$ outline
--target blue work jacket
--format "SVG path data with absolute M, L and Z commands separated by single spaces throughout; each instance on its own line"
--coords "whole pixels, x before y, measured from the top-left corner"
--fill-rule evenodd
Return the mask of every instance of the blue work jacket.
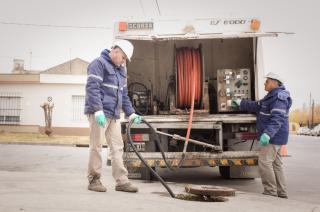
M 120 109 L 122 108 L 127 116 L 128 116 L 136 111 L 133 108 L 130 100 L 128 96 L 126 73 L 124 67 L 115 65 L 109 56 L 110 51 L 106 49 L 107 50 L 102 51 L 101 56 L 91 62 L 88 67 L 87 71 L 88 75 L 86 87 L 85 108 L 84 114 L 93 114 L 97 111 L 102 110 L 107 118 L 120 119 Z
M 287 144 L 288 140 L 289 130 L 289 110 L 292 104 L 292 100 L 289 93 L 284 86 L 280 86 L 270 91 L 264 98 L 259 101 L 242 100 L 240 104 L 240 109 L 246 111 L 255 112 L 257 117 L 257 123 L 258 139 L 264 132 L 270 136 L 270 144 L 283 145 Z

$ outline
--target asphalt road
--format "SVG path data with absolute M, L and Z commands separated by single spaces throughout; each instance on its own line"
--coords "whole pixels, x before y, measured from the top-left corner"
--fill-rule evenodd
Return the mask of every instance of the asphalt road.
M 208 167 L 192 169 L 183 169 L 174 173 L 165 169 L 158 170 L 175 193 L 182 193 L 186 184 L 222 185 L 237 189 L 236 197 L 230 197 L 228 202 L 218 203 L 209 203 L 178 200 L 170 198 L 166 191 L 159 182 L 147 182 L 136 180 L 132 181 L 141 189 L 137 194 L 124 193 L 115 191 L 110 167 L 103 166 L 103 182 L 107 187 L 107 193 L 96 193 L 87 190 L 86 172 L 88 156 L 88 148 L 57 146 L 22 145 L 0 145 L 0 212 L 23 211 L 49 212 L 56 211 L 122 211 L 163 211 L 209 211 L 213 210 L 226 211 L 307 211 L 320 212 L 320 167 L 317 163 L 320 159 L 320 137 L 290 136 L 290 142 L 287 148 L 290 157 L 284 158 L 285 170 L 289 193 L 289 200 L 261 195 L 262 188 L 260 179 L 250 180 L 225 180 L 220 178 L 217 169 Z M 106 152 L 104 148 L 104 157 L 106 160 Z

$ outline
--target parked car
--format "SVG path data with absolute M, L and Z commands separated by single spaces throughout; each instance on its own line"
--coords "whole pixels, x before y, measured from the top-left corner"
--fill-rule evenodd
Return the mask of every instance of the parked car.
M 297 131 L 297 135 L 310 135 L 310 129 L 307 127 L 300 127 Z
M 313 136 L 320 136 L 320 124 L 319 124 L 316 126 L 311 130 L 310 131 L 310 135 Z

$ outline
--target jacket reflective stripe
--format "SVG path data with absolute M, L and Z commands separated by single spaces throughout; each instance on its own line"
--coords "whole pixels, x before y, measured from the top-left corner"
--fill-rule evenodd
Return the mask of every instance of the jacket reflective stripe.
M 99 76 L 91 74 L 87 76 L 89 77 L 87 78 L 92 77 L 98 79 L 102 81 L 104 80 Z
M 271 114 L 264 113 L 260 111 L 260 113 L 261 115 L 270 116 Z
M 287 113 L 286 110 L 282 109 L 273 109 L 272 108 L 271 113 L 275 111 L 282 112 L 280 113 L 285 113 L 286 114 Z
M 120 88 L 117 86 L 105 83 L 101 84 L 106 87 L 116 89 L 118 89 Z M 122 88 L 119 90 L 123 90 L 123 88 Z

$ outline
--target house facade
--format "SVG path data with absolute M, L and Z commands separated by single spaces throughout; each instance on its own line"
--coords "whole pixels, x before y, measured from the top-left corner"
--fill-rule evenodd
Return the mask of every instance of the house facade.
M 88 135 L 88 125 L 86 117 L 84 114 L 85 88 L 86 83 L 88 62 L 78 58 L 67 62 L 41 72 L 33 72 L 24 70 L 22 60 L 15 61 L 14 67 L 12 73 L 8 74 L 0 74 L 0 131 L 17 132 L 44 132 L 45 122 L 44 109 L 40 106 L 44 103 L 49 101 L 53 105 L 52 116 L 52 129 L 54 134 L 69 135 Z

